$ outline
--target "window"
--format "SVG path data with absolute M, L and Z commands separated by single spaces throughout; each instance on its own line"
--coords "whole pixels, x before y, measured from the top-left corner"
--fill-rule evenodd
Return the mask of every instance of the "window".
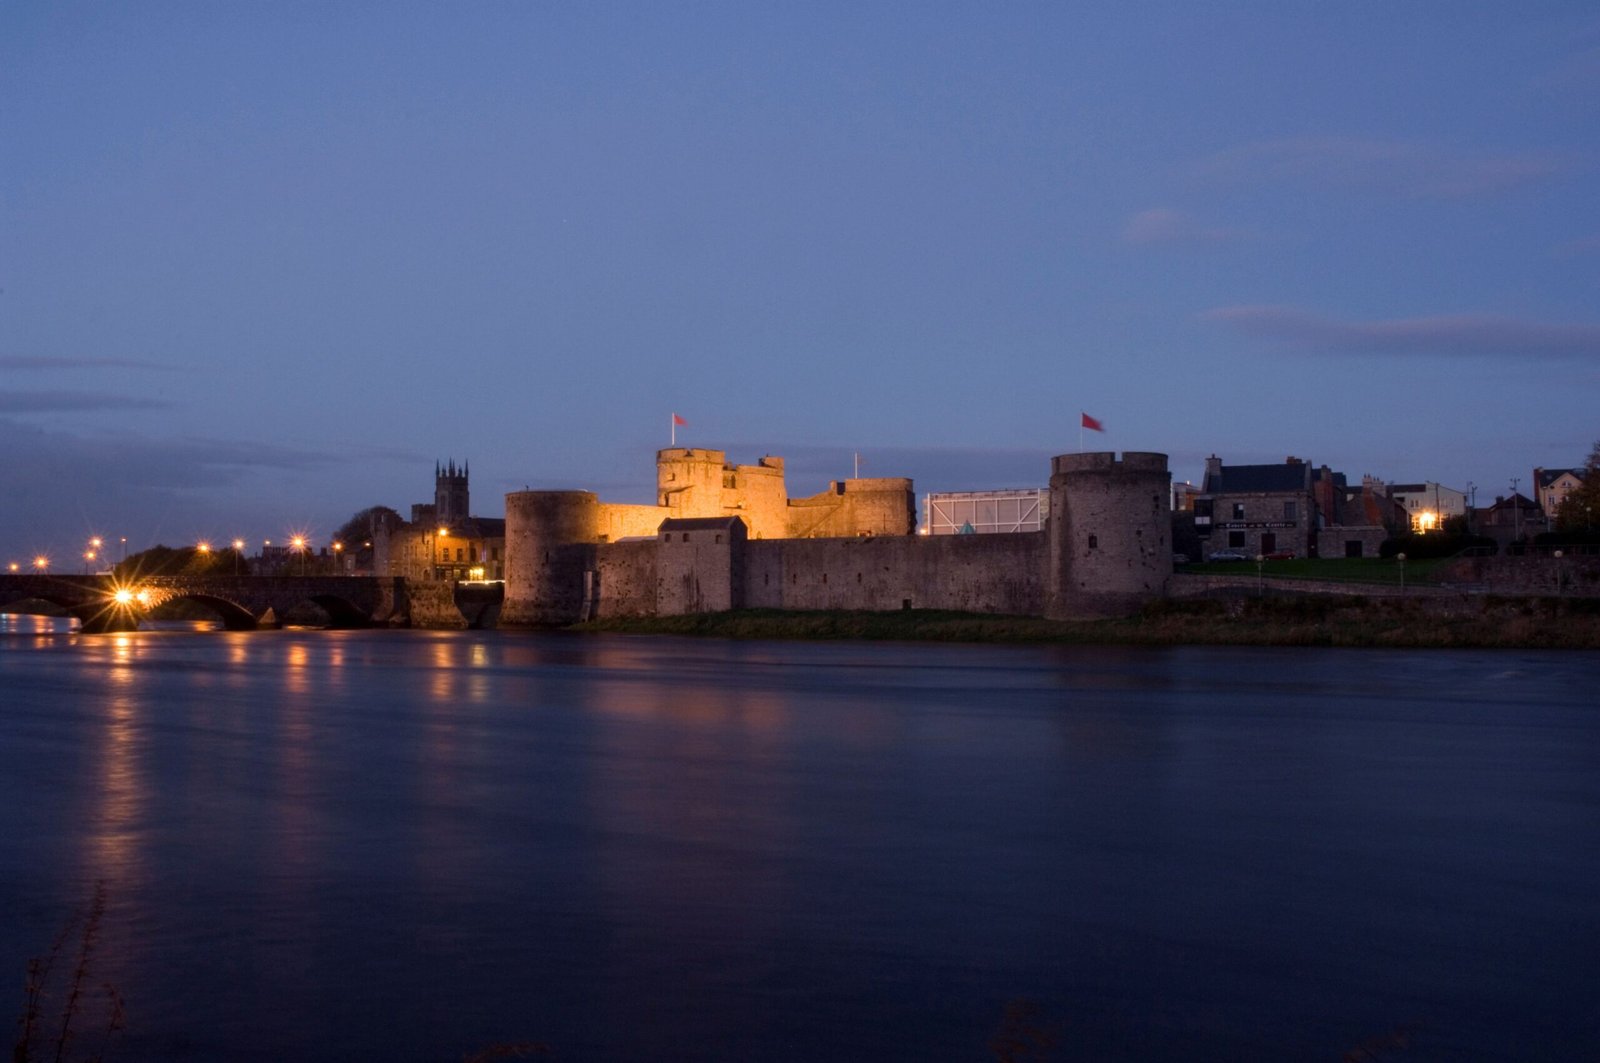
M 1241 520 L 1245 519 L 1245 507 L 1243 502 L 1234 502 L 1232 508 L 1232 520 Z
M 722 540 L 722 535 L 719 533 L 714 536 L 714 544 L 721 544 Z
M 1229 548 L 1237 549 L 1245 547 L 1245 533 L 1242 531 L 1230 531 L 1228 534 L 1228 544 Z
M 1285 501 L 1283 504 L 1283 519 L 1292 521 L 1297 519 L 1297 504 L 1293 501 Z
M 1092 550 L 1097 548 L 1097 535 L 1091 533 L 1088 537 L 1088 548 Z
M 689 542 L 689 533 L 682 533 L 682 542 Z

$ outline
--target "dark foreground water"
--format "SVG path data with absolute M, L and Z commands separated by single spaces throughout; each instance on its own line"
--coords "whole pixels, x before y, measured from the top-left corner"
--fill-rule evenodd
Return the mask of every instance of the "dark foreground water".
M 1597 1059 L 1600 1049 L 1600 661 L 1594 654 L 776 644 L 484 633 L 29 634 L 37 621 L 6 617 L 0 633 L 0 980 L 19 1014 L 24 970 L 103 881 L 107 899 L 93 977 L 121 990 L 128 1025 L 108 1060 L 459 1060 L 494 1043 L 543 1042 L 557 1060 L 988 1060 L 1009 1005 L 1014 1035 L 1053 1040 L 1053 1060 L 1332 1060 L 1365 1043 L 1383 1060 Z

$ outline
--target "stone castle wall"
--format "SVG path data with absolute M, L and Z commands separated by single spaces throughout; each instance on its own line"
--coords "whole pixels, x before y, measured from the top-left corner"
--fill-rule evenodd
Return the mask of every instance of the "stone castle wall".
M 983 613 L 1036 615 L 1044 611 L 1043 581 L 1039 576 L 1045 557 L 1043 533 L 1023 533 L 1018 535 L 804 539 L 750 543 L 746 548 L 744 597 L 747 606 L 795 610 L 818 609 L 894 610 L 904 608 L 957 610 Z
M 507 582 L 502 624 L 565 624 L 590 617 L 664 615 L 750 606 L 789 609 L 870 609 L 928 608 L 1073 618 L 1124 614 L 1163 594 L 1172 570 L 1167 456 L 1140 452 L 1063 455 L 1052 461 L 1049 526 L 1044 532 L 983 536 L 915 536 L 910 480 L 843 480 L 822 496 L 785 502 L 791 536 L 754 537 L 749 525 L 766 519 L 728 509 L 729 492 L 748 505 L 751 495 L 739 495 L 737 470 L 729 471 L 719 451 L 688 451 L 661 480 L 685 519 L 706 522 L 691 530 L 663 531 L 664 507 L 605 507 L 589 492 L 518 492 L 507 496 Z M 652 517 L 657 521 L 651 538 L 621 543 Z M 825 534 L 830 530 L 866 523 L 875 534 Z M 763 478 L 782 471 L 780 463 L 755 467 Z M 707 500 L 713 487 L 719 491 L 718 513 Z M 876 530 L 903 527 L 898 535 Z

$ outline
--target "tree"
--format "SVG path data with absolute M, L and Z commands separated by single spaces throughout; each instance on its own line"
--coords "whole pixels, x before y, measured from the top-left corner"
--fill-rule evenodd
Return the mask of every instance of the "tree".
M 202 550 L 196 547 L 171 548 L 164 545 L 158 545 L 131 555 L 113 567 L 113 575 L 120 580 L 127 581 L 146 577 L 179 576 L 227 575 L 239 570 L 243 558 L 237 556 L 232 548 Z
M 1583 474 L 1584 482 L 1582 486 L 1568 495 L 1557 510 L 1556 517 L 1557 528 L 1564 533 L 1590 533 L 1593 528 L 1600 527 L 1600 441 L 1596 441 L 1586 461 Z
M 391 529 L 403 522 L 399 514 L 389 506 L 377 505 L 358 511 L 334 532 L 333 540 L 354 547 L 369 540 L 380 525 Z

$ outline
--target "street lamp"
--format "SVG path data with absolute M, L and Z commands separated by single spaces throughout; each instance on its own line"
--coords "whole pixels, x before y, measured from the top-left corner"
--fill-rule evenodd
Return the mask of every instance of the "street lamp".
M 91 566 L 96 557 L 96 552 L 92 549 L 85 551 L 84 556 L 85 561 L 84 574 L 89 576 Z
M 1264 554 L 1259 553 L 1255 556 L 1258 572 L 1258 597 L 1263 596 L 1263 566 L 1265 558 Z
M 8 568 L 9 572 L 14 573 L 18 573 L 20 566 L 18 563 L 13 561 L 9 563 Z
M 447 547 L 442 541 L 448 537 L 448 526 L 441 526 L 438 530 L 438 537 L 440 541 L 441 550 L 439 578 L 444 578 L 443 564 L 447 558 Z
M 292 536 L 291 543 L 291 550 L 299 555 L 300 559 L 300 575 L 305 576 L 305 549 L 306 541 L 304 536 Z
M 1553 556 L 1555 563 L 1555 579 L 1557 596 L 1560 597 L 1562 593 L 1562 559 L 1564 555 L 1562 550 L 1558 549 L 1554 551 Z
M 245 546 L 243 539 L 235 538 L 232 543 L 234 554 L 234 568 L 236 578 L 239 574 L 240 561 L 242 550 Z
M 1510 499 L 1514 513 L 1514 542 L 1520 542 L 1521 538 L 1520 524 L 1521 510 L 1516 491 L 1521 478 L 1514 477 L 1510 479 L 1511 495 Z
M 49 565 L 49 558 L 45 555 L 38 555 L 33 560 L 33 565 L 36 570 L 43 572 L 47 570 Z
M 344 547 L 343 542 L 335 540 L 331 545 L 334 556 L 334 569 L 335 575 L 339 575 L 342 571 L 340 566 L 341 554 Z
M 1403 594 L 1405 590 L 1405 568 L 1406 556 L 1404 551 L 1396 554 L 1399 566 L 1400 574 L 1400 586 Z

